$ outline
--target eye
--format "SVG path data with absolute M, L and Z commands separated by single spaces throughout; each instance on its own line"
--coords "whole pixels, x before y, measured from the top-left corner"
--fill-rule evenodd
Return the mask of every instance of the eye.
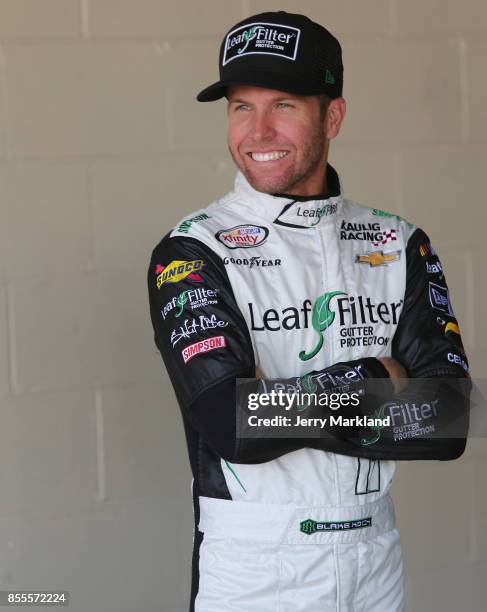
M 277 105 L 278 108 L 286 109 L 291 108 L 293 108 L 293 105 L 287 102 L 278 102 Z
M 241 103 L 240 104 L 236 104 L 234 107 L 234 111 L 245 111 L 250 109 L 249 105 Z

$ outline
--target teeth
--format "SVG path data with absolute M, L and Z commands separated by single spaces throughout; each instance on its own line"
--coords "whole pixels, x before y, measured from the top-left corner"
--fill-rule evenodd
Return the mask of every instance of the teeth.
M 289 153 L 286 151 L 275 151 L 267 153 L 259 153 L 255 152 L 251 153 L 251 156 L 254 161 L 262 162 L 269 161 L 277 160 L 284 157 Z

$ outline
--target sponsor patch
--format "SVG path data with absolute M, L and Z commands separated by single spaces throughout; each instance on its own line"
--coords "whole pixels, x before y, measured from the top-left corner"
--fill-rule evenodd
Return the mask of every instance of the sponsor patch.
M 430 243 L 424 243 L 420 245 L 419 249 L 420 255 L 423 257 L 434 256 L 438 257 L 436 252 Z
M 189 319 L 185 319 L 183 323 L 177 328 L 172 330 L 170 340 L 173 348 L 181 339 L 190 339 L 191 336 L 200 332 L 221 327 L 226 327 L 229 322 L 218 319 L 214 313 L 210 316 L 201 315 L 197 318 Z
M 426 269 L 427 273 L 432 274 L 442 274 L 443 270 L 442 269 L 441 263 L 438 261 L 434 263 L 429 263 L 427 260 L 426 265 Z
M 459 365 L 467 372 L 469 371 L 469 367 L 466 361 L 459 355 L 452 353 L 448 353 L 447 356 L 448 361 L 455 364 Z
M 193 310 L 204 308 L 211 305 L 215 305 L 218 303 L 217 294 L 218 290 L 203 287 L 192 290 L 187 290 L 183 291 L 177 296 L 175 296 L 169 301 L 165 305 L 161 310 L 162 319 L 166 319 L 167 315 L 176 308 L 177 309 L 174 315 L 176 319 L 182 314 L 184 307 L 188 308 L 189 307 Z
M 183 359 L 184 363 L 187 364 L 187 362 L 195 356 L 201 354 L 206 353 L 212 350 L 226 347 L 226 340 L 224 336 L 215 336 L 200 341 L 190 345 L 184 348 L 181 352 Z
M 429 297 L 431 305 L 433 308 L 441 311 L 451 316 L 454 316 L 449 297 L 449 293 L 447 288 L 431 282 L 429 284 Z
M 242 258 L 224 257 L 223 261 L 224 265 L 234 264 L 235 265 L 240 265 L 249 267 L 249 269 L 254 267 L 259 268 L 273 266 L 281 266 L 281 259 L 265 259 L 259 256 L 255 256 L 248 258 Z
M 300 523 L 300 531 L 308 536 L 318 532 L 338 532 L 366 528 L 372 526 L 372 517 L 367 517 L 365 518 L 347 521 L 315 521 L 311 519 L 308 519 Z
M 460 334 L 459 326 L 456 323 L 450 322 L 446 324 L 445 330 L 445 334 L 448 335 L 449 333 Z
M 222 62 L 223 67 L 234 59 L 251 54 L 277 55 L 288 59 L 294 61 L 296 57 L 299 43 L 300 33 L 300 29 L 284 25 L 260 22 L 250 24 L 246 24 L 230 32 L 226 37 Z
M 254 225 L 239 225 L 232 228 L 221 230 L 216 233 L 215 237 L 228 248 L 232 249 L 243 248 L 249 248 L 257 246 L 265 242 L 270 231 L 266 227 Z
M 397 219 L 398 222 L 401 221 L 406 223 L 410 230 L 413 226 L 413 224 L 409 222 L 400 216 L 395 214 L 380 210 L 381 209 L 373 209 L 372 211 L 372 215 L 387 218 L 393 218 Z
M 374 246 L 380 246 L 397 239 L 396 236 L 396 229 L 383 229 L 380 224 L 376 222 L 370 223 L 359 223 L 342 220 L 340 227 L 340 240 L 363 240 L 372 242 Z
M 177 231 L 184 233 L 188 233 L 190 229 L 192 224 L 202 220 L 209 219 L 209 215 L 208 215 L 204 213 L 201 214 L 185 220 L 178 226 Z
M 356 263 L 362 263 L 369 264 L 370 267 L 382 266 L 387 265 L 399 260 L 400 258 L 401 251 L 392 251 L 394 252 L 383 253 L 383 251 L 375 251 L 369 252 L 363 255 L 356 255 Z
M 156 265 L 155 271 L 157 275 L 156 282 L 157 289 L 160 289 L 163 284 L 170 283 L 176 283 L 186 278 L 187 278 L 195 282 L 202 282 L 203 280 L 201 276 L 196 272 L 203 268 L 206 264 L 201 260 L 183 261 L 185 260 L 175 260 L 166 266 L 159 264 Z
M 403 403 L 396 403 L 392 401 L 387 402 L 383 405 L 385 414 L 390 417 L 394 442 L 405 439 L 428 436 L 435 431 L 435 422 L 438 416 L 438 399 L 433 399 L 428 401 L 410 401 Z
M 315 218 L 316 220 L 310 225 L 313 226 L 317 225 L 320 221 L 322 217 L 326 217 L 334 214 L 337 212 L 338 206 L 336 203 L 327 203 L 327 204 L 315 209 L 309 209 L 299 206 L 296 212 L 296 216 L 300 216 L 310 218 Z
M 396 232 L 398 231 L 394 228 L 390 229 L 383 232 L 383 236 L 382 239 L 376 242 L 373 242 L 373 245 L 377 247 L 383 245 L 387 244 L 389 242 L 396 241 L 397 239 Z
M 324 345 L 326 330 L 333 325 L 338 328 L 340 348 L 383 346 L 387 346 L 390 340 L 389 336 L 378 335 L 375 328 L 376 324 L 397 325 L 403 302 L 373 302 L 369 296 L 350 296 L 340 291 L 325 292 L 313 302 L 306 298 L 301 305 L 290 305 L 279 310 L 274 308 L 262 309 L 261 305 L 248 302 L 250 329 L 254 332 L 263 331 L 270 332 L 284 330 L 298 330 L 312 328 L 319 334 L 313 349 L 300 351 L 299 360 L 306 361 L 316 356 Z

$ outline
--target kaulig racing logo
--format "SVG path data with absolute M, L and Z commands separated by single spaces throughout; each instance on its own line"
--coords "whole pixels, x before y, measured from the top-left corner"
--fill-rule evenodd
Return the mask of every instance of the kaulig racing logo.
M 324 345 L 326 330 L 334 325 L 338 327 L 339 343 L 340 348 L 363 347 L 375 345 L 386 346 L 393 332 L 392 328 L 385 336 L 376 334 L 376 326 L 385 326 L 397 325 L 403 301 L 374 303 L 370 297 L 358 296 L 350 296 L 342 291 L 330 291 L 321 295 L 313 303 L 308 299 L 304 300 L 301 307 L 292 306 L 286 307 L 281 310 L 270 308 L 261 313 L 254 311 L 253 303 L 248 303 L 251 327 L 252 331 L 262 331 L 297 330 L 308 329 L 311 325 L 318 335 L 315 345 L 300 351 L 299 358 L 303 361 L 308 361 L 317 355 Z

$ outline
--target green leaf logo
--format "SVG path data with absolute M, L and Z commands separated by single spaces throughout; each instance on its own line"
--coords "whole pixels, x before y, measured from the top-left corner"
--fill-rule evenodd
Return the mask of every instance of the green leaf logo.
M 237 54 L 242 54 L 246 49 L 250 41 L 257 36 L 257 28 L 255 25 L 254 27 L 249 29 L 249 30 L 244 31 L 242 35 L 242 40 L 246 41 L 245 42 L 245 45 L 239 49 L 237 50 Z
M 376 433 L 368 438 L 361 438 L 361 444 L 365 446 L 370 445 L 376 443 L 380 439 L 382 426 L 377 425 L 369 428 Z M 393 402 L 386 402 L 377 409 L 372 416 L 372 418 L 381 420 L 385 418 L 385 408 L 389 406 L 393 406 L 396 404 Z
M 299 353 L 299 358 L 304 361 L 306 361 L 312 358 L 319 352 L 323 345 L 324 341 L 323 333 L 327 328 L 331 326 L 335 318 L 335 313 L 329 309 L 330 300 L 335 296 L 340 295 L 346 295 L 346 293 L 339 291 L 333 291 L 331 292 L 326 292 L 315 301 L 312 312 L 312 326 L 319 335 L 319 339 L 316 346 L 311 352 L 307 353 L 304 350 Z
M 302 392 L 307 393 L 315 393 L 317 389 L 317 386 L 312 377 L 311 373 L 307 373 L 300 378 L 300 385 Z M 303 397 L 303 401 L 300 405 L 298 402 L 297 411 L 303 411 L 309 407 L 309 402 L 305 401 Z
M 176 319 L 178 317 L 182 315 L 184 305 L 186 304 L 188 300 L 188 296 L 187 295 L 189 291 L 190 290 L 187 290 L 180 293 L 176 301 L 176 303 L 179 308 L 179 309 L 175 314 Z

